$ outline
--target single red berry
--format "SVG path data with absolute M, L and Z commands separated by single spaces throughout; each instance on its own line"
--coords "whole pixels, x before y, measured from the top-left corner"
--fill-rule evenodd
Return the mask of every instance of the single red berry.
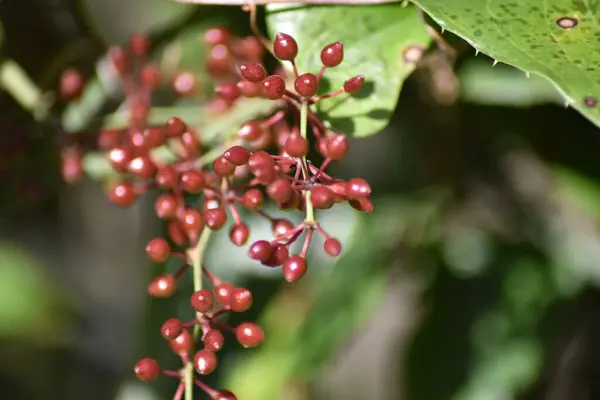
M 314 74 L 310 73 L 305 73 L 298 76 L 295 80 L 294 85 L 296 92 L 300 95 L 304 97 L 310 97 L 314 96 L 317 92 L 318 88 L 318 82 L 317 78 Z
M 139 33 L 133 34 L 130 38 L 129 43 L 129 47 L 132 54 L 138 57 L 145 57 L 148 53 L 150 49 L 151 45 L 150 38 L 144 34 Z
M 194 194 L 200 193 L 205 187 L 205 181 L 204 174 L 199 171 L 190 170 L 183 173 L 181 177 L 181 186 L 183 190 L 189 193 Z
M 248 348 L 256 347 L 261 344 L 264 340 L 264 333 L 262 329 L 256 324 L 251 322 L 244 322 L 237 326 L 235 330 L 235 334 L 238 341 L 243 347 Z
M 158 363 L 154 359 L 148 358 L 143 358 L 137 362 L 134 368 L 134 372 L 138 379 L 147 382 L 155 380 L 160 374 L 160 369 Z
M 193 293 L 191 297 L 191 305 L 194 310 L 200 313 L 208 313 L 213 309 L 214 305 L 214 296 L 210 291 L 205 289 L 201 289 Z
M 178 208 L 178 201 L 173 195 L 165 193 L 161 195 L 156 199 L 155 204 L 155 212 L 157 216 L 161 219 L 170 219 L 175 218 Z
M 204 349 L 215 352 L 219 350 L 223 347 L 224 341 L 224 336 L 221 331 L 214 329 L 210 329 L 206 334 L 203 339 Z
M 309 144 L 307 140 L 298 133 L 290 134 L 285 144 L 285 151 L 290 157 L 299 158 L 303 157 L 307 155 L 309 150 Z
M 262 82 L 262 92 L 265 97 L 272 100 L 276 100 L 281 98 L 284 94 L 286 89 L 285 80 L 280 76 L 276 75 L 272 75 L 265 78 Z
M 173 219 L 169 221 L 168 228 L 168 234 L 170 239 L 177 245 L 182 247 L 188 244 L 188 236 L 181 222 L 177 219 Z
M 311 188 L 310 193 L 310 198 L 312 203 L 315 208 L 320 209 L 328 209 L 333 206 L 334 202 L 335 195 L 330 189 L 323 185 L 319 185 Z
M 182 96 L 188 96 L 196 92 L 197 85 L 197 81 L 196 76 L 191 72 L 183 71 L 176 74 L 171 81 L 171 88 L 177 95 Z
M 261 83 L 254 83 L 247 80 L 241 80 L 236 84 L 242 96 L 250 98 L 256 97 L 262 94 L 262 87 Z
M 292 222 L 286 219 L 273 219 L 271 225 L 272 231 L 276 238 L 277 237 L 287 234 L 290 230 L 291 230 L 295 227 L 294 226 Z
M 347 182 L 346 187 L 346 195 L 348 199 L 353 200 L 359 200 L 363 198 L 367 198 L 371 193 L 371 188 L 369 184 L 364 179 L 358 178 L 354 178 Z
M 289 200 L 285 202 L 277 203 L 277 205 L 281 210 L 285 211 L 289 211 L 299 209 L 302 205 L 302 200 L 303 198 L 297 190 L 293 190 L 292 195 L 289 199 Z
M 250 248 L 248 255 L 251 259 L 256 260 L 263 262 L 269 260 L 273 252 L 273 248 L 269 242 L 264 240 L 260 240 L 253 243 Z
M 171 166 L 165 166 L 158 169 L 155 177 L 155 181 L 158 187 L 164 189 L 173 189 L 177 182 L 179 177 L 179 173 Z
M 207 227 L 212 230 L 218 230 L 222 228 L 225 224 L 227 220 L 227 214 L 224 208 L 220 207 L 219 208 L 211 209 L 204 212 L 204 220 Z
M 169 340 L 173 340 L 177 338 L 181 334 L 183 330 L 183 325 L 180 319 L 175 318 L 171 318 L 166 321 L 161 327 L 161 334 L 165 339 Z
M 261 170 L 266 168 L 273 169 L 275 164 L 270 154 L 264 151 L 257 151 L 251 155 L 248 161 L 248 165 L 252 173 L 256 174 L 256 171 Z
M 148 292 L 152 297 L 161 298 L 166 298 L 172 295 L 176 288 L 176 279 L 173 275 L 165 274 L 157 277 L 149 284 L 148 288 Z
M 69 68 L 64 71 L 61 76 L 60 81 L 60 94 L 63 99 L 68 100 L 79 98 L 83 92 L 84 86 L 84 77 L 80 72 L 73 68 Z
M 76 182 L 84 175 L 83 162 L 83 155 L 81 151 L 78 147 L 69 147 L 62 150 L 61 155 L 61 173 L 64 181 L 71 184 Z
M 267 260 L 260 263 L 263 265 L 269 267 L 276 267 L 282 265 L 286 261 L 289 256 L 289 251 L 288 247 L 283 244 L 277 244 L 273 247 L 272 256 Z
M 328 45 L 323 48 L 320 55 L 322 64 L 327 67 L 335 67 L 339 65 L 343 60 L 344 56 L 343 45 L 340 41 L 333 43 Z
M 215 92 L 219 97 L 227 102 L 232 103 L 236 101 L 241 95 L 241 93 L 239 89 L 235 83 L 223 83 L 215 88 Z
M 201 375 L 208 375 L 216 369 L 217 365 L 217 357 L 214 352 L 205 349 L 197 351 L 194 357 L 194 367 L 197 372 Z
M 340 180 L 327 185 L 330 190 L 334 193 L 334 200 L 336 203 L 340 203 L 346 201 L 346 182 Z
M 143 135 L 145 140 L 145 144 L 150 148 L 155 148 L 161 146 L 165 141 L 165 136 L 162 129 L 159 127 L 148 127 L 143 131 Z
M 224 306 L 229 307 L 231 303 L 231 293 L 235 286 L 228 282 L 222 282 L 215 286 L 215 294 L 220 303 Z
M 132 205 L 137 199 L 137 194 L 134 187 L 132 183 L 127 181 L 123 181 L 113 187 L 109 194 L 109 201 L 114 204 L 121 207 L 128 207 Z
M 327 157 L 334 161 L 337 161 L 343 158 L 347 153 L 349 148 L 347 136 L 340 134 L 335 134 L 328 139 L 327 146 Z
M 259 210 L 262 206 L 264 202 L 264 197 L 261 191 L 257 189 L 250 189 L 244 193 L 243 199 L 243 203 L 245 207 L 251 210 L 255 211 Z
M 193 132 L 188 131 L 184 133 L 183 133 L 180 138 L 181 143 L 185 149 L 189 154 L 195 154 L 198 152 L 199 148 L 200 145 L 196 136 Z
M 237 246 L 241 246 L 245 245 L 249 238 L 250 230 L 248 226 L 244 223 L 240 223 L 232 226 L 229 233 L 229 237 L 232 243 Z
M 263 130 L 259 121 L 249 121 L 242 126 L 238 132 L 238 137 L 243 140 L 249 141 L 253 141 L 259 138 L 263 134 Z
M 236 166 L 232 163 L 228 161 L 225 157 L 221 156 L 215 159 L 213 163 L 213 171 L 218 175 L 222 177 L 230 176 L 234 174 Z
M 134 176 L 143 179 L 149 179 L 154 177 L 157 171 L 157 167 L 151 158 L 147 155 L 143 155 L 135 158 L 130 161 L 128 167 L 128 171 Z
M 169 245 L 165 239 L 161 238 L 153 238 L 147 245 L 145 249 L 148 256 L 153 262 L 160 263 L 166 261 L 169 257 L 171 250 Z
M 225 390 L 221 390 L 211 397 L 211 400 L 237 400 L 237 398 L 232 392 Z
M 252 305 L 252 301 L 253 299 L 251 291 L 245 288 L 238 287 L 231 290 L 231 300 L 230 305 L 231 309 L 235 312 L 243 312 L 248 310 Z
M 129 163 L 133 157 L 133 155 L 131 151 L 127 149 L 123 148 L 117 148 L 112 149 L 108 152 L 107 157 L 109 161 L 113 168 L 120 172 L 126 172 L 128 167 Z
M 290 200 L 294 194 L 294 190 L 291 185 L 291 182 L 285 179 L 279 179 L 270 183 L 266 188 L 267 194 L 274 202 L 278 203 L 284 203 Z
M 176 117 L 172 117 L 166 122 L 165 127 L 165 134 L 169 137 L 179 137 L 188 130 L 187 125 L 180 119 Z
M 341 253 L 342 247 L 340 241 L 334 238 L 330 237 L 325 240 L 323 248 L 327 254 L 333 257 L 338 257 Z
M 267 74 L 265 68 L 261 64 L 254 62 L 251 62 L 240 65 L 240 73 L 243 78 L 250 82 L 255 83 L 261 82 L 262 80 L 266 78 Z
M 214 27 L 207 30 L 204 34 L 203 40 L 207 45 L 214 46 L 221 44 L 224 45 L 229 44 L 230 40 L 232 36 L 231 32 L 225 27 Z
M 254 36 L 248 36 L 240 40 L 239 45 L 239 52 L 243 56 L 240 58 L 256 61 L 264 59 L 265 48 L 262 42 L 258 37 Z
M 108 58 L 109 58 L 118 74 L 123 75 L 129 71 L 130 63 L 126 53 L 121 47 L 116 46 L 109 49 L 108 54 Z
M 354 93 L 360 90 L 364 83 L 365 79 L 364 75 L 359 75 L 354 77 L 353 77 L 345 81 L 343 85 L 343 90 L 347 93 Z
M 228 161 L 234 165 L 239 166 L 247 164 L 250 157 L 250 152 L 245 148 L 241 146 L 232 146 L 223 153 L 223 157 Z
M 191 208 L 186 208 L 183 212 L 180 218 L 180 222 L 184 230 L 189 236 L 193 236 L 197 235 L 204 226 L 204 222 L 200 213 L 198 210 Z
M 305 274 L 307 270 L 307 263 L 305 258 L 301 256 L 297 255 L 289 257 L 283 264 L 282 269 L 284 278 L 287 282 L 292 283 L 297 281 L 302 278 Z
M 348 204 L 358 211 L 365 212 L 371 212 L 374 210 L 374 206 L 372 202 L 369 198 L 362 198 L 358 200 L 349 200 Z
M 114 148 L 118 146 L 120 141 L 121 135 L 121 131 L 114 129 L 102 129 L 99 134 L 97 143 L 99 148 L 106 151 Z
M 153 89 L 157 87 L 161 80 L 161 75 L 159 67 L 153 64 L 147 64 L 142 67 L 140 71 L 140 81 L 143 86 L 147 88 Z
M 298 47 L 297 43 L 293 37 L 287 34 L 283 33 L 278 33 L 275 38 L 273 45 L 274 54 L 278 59 L 286 61 L 293 61 L 296 57 L 298 53 Z
M 193 337 L 187 329 L 184 329 L 179 336 L 168 342 L 173 352 L 179 355 L 184 356 L 188 354 L 192 351 L 194 342 Z

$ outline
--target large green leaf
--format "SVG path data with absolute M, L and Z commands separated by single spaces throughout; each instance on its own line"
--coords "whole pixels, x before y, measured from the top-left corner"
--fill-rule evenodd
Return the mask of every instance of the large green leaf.
M 301 72 L 318 72 L 321 66 L 320 53 L 323 46 L 336 41 L 343 41 L 345 54 L 343 63 L 335 68 L 328 69 L 325 75 L 327 89 L 336 90 L 349 78 L 360 74 L 365 74 L 366 82 L 362 90 L 351 98 L 336 98 L 323 101 L 319 110 L 331 124 L 333 129 L 360 136 L 375 134 L 386 126 L 396 105 L 403 82 L 415 67 L 414 62 L 405 60 L 404 54 L 407 49 L 421 49 L 428 46 L 430 39 L 414 7 L 403 8 L 398 4 L 363 6 L 268 6 L 267 27 L 273 37 L 278 31 L 290 34 L 297 40 L 300 52 L 296 61 Z
M 501 62 L 512 65 L 529 73 L 539 74 L 552 82 L 564 96 L 566 101 L 597 125 L 600 125 L 600 108 L 597 101 L 600 91 L 600 78 L 597 74 L 598 70 L 600 42 L 600 2 L 590 0 L 488 0 L 484 1 L 464 0 L 413 0 L 441 26 L 463 38 L 480 51 Z

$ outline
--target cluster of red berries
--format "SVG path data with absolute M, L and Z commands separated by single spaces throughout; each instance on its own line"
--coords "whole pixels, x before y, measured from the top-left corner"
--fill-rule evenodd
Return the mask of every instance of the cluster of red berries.
M 243 97 L 262 97 L 277 101 L 276 111 L 269 117 L 249 121 L 241 126 L 236 136 L 208 149 L 202 142 L 202 135 L 177 117 L 172 117 L 162 126 L 149 126 L 146 122 L 151 103 L 151 93 L 160 80 L 160 71 L 145 60 L 151 45 L 146 37 L 138 34 L 131 39 L 128 52 L 114 47 L 108 54 L 122 79 L 130 110 L 129 124 L 126 128 L 100 131 L 97 146 L 106 152 L 109 162 L 122 177 L 110 187 L 108 197 L 113 204 L 123 207 L 131 206 L 141 194 L 153 188 L 162 192 L 155 201 L 155 214 L 167 223 L 167 236 L 151 239 L 146 248 L 149 259 L 160 264 L 173 257 L 182 260 L 179 270 L 155 277 L 148 286 L 148 292 L 152 297 L 165 298 L 174 294 L 179 279 L 192 267 L 201 267 L 212 289 L 196 288 L 189 302 L 197 317 L 188 323 L 172 317 L 162 325 L 161 333 L 184 364 L 182 371 L 161 369 L 153 359 L 141 359 L 134 368 L 139 380 L 150 381 L 161 375 L 175 377 L 181 381 L 175 398 L 181 399 L 190 364 L 200 376 L 210 374 L 217 366 L 216 352 L 223 347 L 224 332 L 232 332 L 242 347 L 256 347 L 264 341 L 264 333 L 257 324 L 247 321 L 233 328 L 219 318 L 228 312 L 244 312 L 252 306 L 252 292 L 221 280 L 195 256 L 204 244 L 202 238 L 204 233 L 228 227 L 230 241 L 238 247 L 248 243 L 252 229 L 243 221 L 241 209 L 261 216 L 271 224 L 274 237 L 270 240 L 256 240 L 249 245 L 248 256 L 268 267 L 281 267 L 284 280 L 295 283 L 308 271 L 306 257 L 315 231 L 324 238 L 324 252 L 333 257 L 340 255 L 342 247 L 339 241 L 328 234 L 315 218 L 315 210 L 327 210 L 337 203 L 347 202 L 356 210 L 370 212 L 373 208 L 370 185 L 360 177 L 345 181 L 331 177 L 325 171 L 330 163 L 341 160 L 348 153 L 348 139 L 344 134 L 331 131 L 309 107 L 315 103 L 331 97 L 358 91 L 364 83 L 363 75 L 351 77 L 335 92 L 318 95 L 319 83 L 326 69 L 338 66 L 344 58 L 343 44 L 338 42 L 327 45 L 321 51 L 322 68 L 316 73 L 299 74 L 295 61 L 299 48 L 294 38 L 284 33 L 277 34 L 269 51 L 279 60 L 291 63 L 293 70 L 293 90 L 288 90 L 288 77 L 282 71 L 270 75 L 261 61 L 265 54 L 263 40 L 254 37 L 236 38 L 225 28 L 212 28 L 204 34 L 210 53 L 205 67 L 214 79 L 216 96 L 214 111 L 224 112 L 235 105 L 243 106 Z M 269 216 L 262 208 L 267 197 L 282 211 L 300 210 L 306 214 L 304 221 L 297 225 L 285 218 Z M 72 98 L 81 93 L 71 72 L 63 76 L 62 88 L 65 98 Z M 214 399 L 236 399 L 231 392 L 212 389 L 194 376 L 194 383 Z M 152 152 L 159 147 L 168 147 L 177 158 L 173 163 L 161 163 Z M 306 159 L 312 147 L 324 157 L 323 163 L 318 167 Z M 290 246 L 303 236 L 303 244 L 299 254 L 290 254 Z M 202 199 L 201 207 L 191 206 L 189 196 Z M 64 169 L 75 170 L 75 157 L 71 157 L 71 164 L 65 162 Z M 197 350 L 196 339 L 202 340 L 202 348 Z

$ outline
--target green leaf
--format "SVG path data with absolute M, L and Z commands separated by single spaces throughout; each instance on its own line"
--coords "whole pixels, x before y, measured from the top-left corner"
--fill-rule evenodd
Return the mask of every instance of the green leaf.
M 404 53 L 407 49 L 422 49 L 428 46 L 430 38 L 414 7 L 403 8 L 398 4 L 363 6 L 291 6 L 269 5 L 267 19 L 268 29 L 272 36 L 279 32 L 290 34 L 298 41 L 299 53 L 296 61 L 300 72 L 318 72 L 321 66 L 320 51 L 327 44 L 338 41 L 343 42 L 345 55 L 341 65 L 327 70 L 321 89 L 338 90 L 348 78 L 364 73 L 366 79 L 365 84 L 360 91 L 347 100 L 347 95 L 323 101 L 318 110 L 331 125 L 332 129 L 360 136 L 376 134 L 386 126 L 396 106 L 403 82 L 415 67 L 414 62 L 405 62 Z
M 597 74 L 598 56 L 598 37 L 600 37 L 600 3 L 581 0 L 490 0 L 484 1 L 462 0 L 413 0 L 441 26 L 463 38 L 477 49 L 498 61 L 514 66 L 526 72 L 540 75 L 552 82 L 563 95 L 568 103 L 597 125 L 600 125 L 600 106 L 596 103 L 600 92 L 600 79 Z M 569 22 L 573 27 L 565 28 Z

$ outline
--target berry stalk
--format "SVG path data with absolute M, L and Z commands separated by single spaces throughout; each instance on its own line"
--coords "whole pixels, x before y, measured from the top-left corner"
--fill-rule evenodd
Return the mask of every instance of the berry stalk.
M 309 105 L 306 101 L 302 101 L 300 109 L 300 132 L 301 136 L 305 139 L 307 138 L 308 110 Z M 305 223 L 312 224 L 316 223 L 314 215 L 314 209 L 311 198 L 311 194 L 310 190 L 305 190 L 305 194 L 306 212 Z M 301 165 L 302 169 L 303 179 L 307 181 L 310 179 L 306 158 L 304 155 L 301 160 Z

